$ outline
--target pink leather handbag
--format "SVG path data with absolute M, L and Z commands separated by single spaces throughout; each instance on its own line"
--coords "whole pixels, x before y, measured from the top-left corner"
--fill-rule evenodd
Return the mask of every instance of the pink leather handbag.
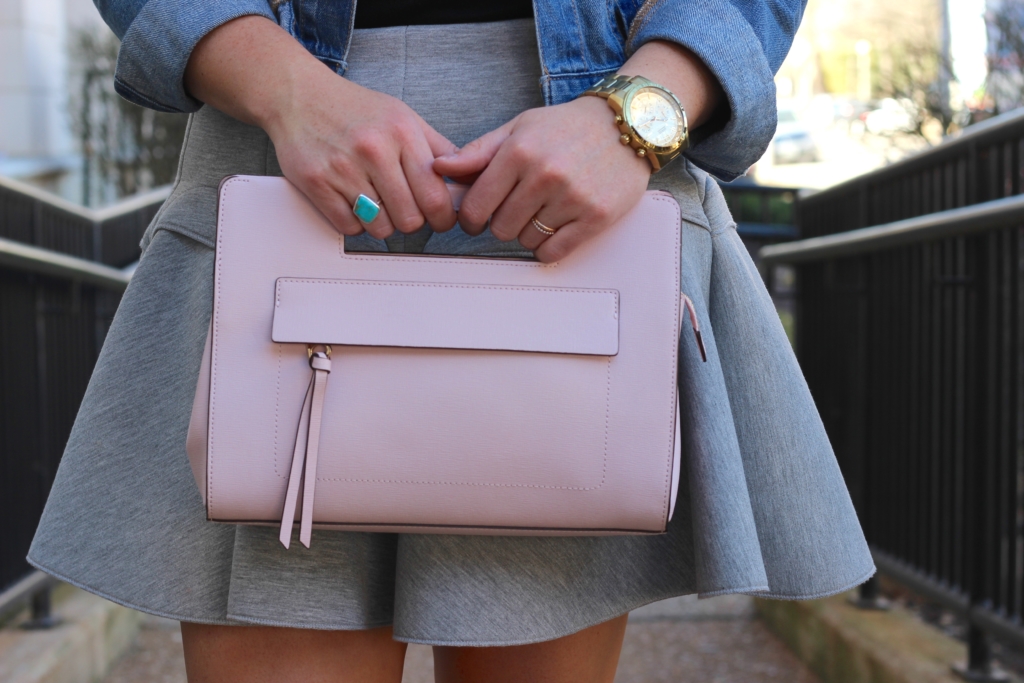
M 295 522 L 300 521 L 300 541 L 308 547 L 312 528 L 397 532 L 556 535 L 662 533 L 673 512 L 680 465 L 677 390 L 678 334 L 688 300 L 680 295 L 680 211 L 667 193 L 649 192 L 626 218 L 560 262 L 345 252 L 344 239 L 296 188 L 282 178 L 233 176 L 221 184 L 215 266 L 214 308 L 187 439 L 188 455 L 210 520 L 238 524 L 281 524 L 281 541 L 288 548 Z M 456 203 L 465 188 L 452 189 Z

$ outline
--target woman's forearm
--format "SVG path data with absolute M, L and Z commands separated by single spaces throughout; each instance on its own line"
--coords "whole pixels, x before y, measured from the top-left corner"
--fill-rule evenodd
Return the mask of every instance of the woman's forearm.
M 231 21 L 215 29 L 198 44 L 190 57 L 185 74 L 185 86 L 192 96 L 237 119 L 269 130 L 287 114 L 288 106 L 300 99 L 300 91 L 308 92 L 320 78 L 338 78 L 282 29 L 264 17 L 246 16 Z M 639 48 L 619 71 L 626 75 L 642 75 L 672 90 L 680 99 L 687 113 L 691 127 L 695 128 L 709 118 L 723 96 L 722 89 L 715 77 L 695 55 L 684 47 L 664 41 L 650 41 Z
M 665 41 L 656 40 L 643 44 L 618 71 L 625 76 L 640 75 L 668 88 L 679 98 L 686 112 L 690 128 L 695 129 L 711 117 L 723 97 L 723 90 L 717 79 L 700 59 L 685 47 Z
M 185 87 L 192 96 L 241 121 L 270 130 L 288 114 L 288 107 L 317 86 L 318 79 L 331 79 L 331 85 L 337 87 L 342 80 L 316 59 L 281 27 L 264 17 L 244 16 L 226 23 L 209 33 L 194 49 L 185 71 Z

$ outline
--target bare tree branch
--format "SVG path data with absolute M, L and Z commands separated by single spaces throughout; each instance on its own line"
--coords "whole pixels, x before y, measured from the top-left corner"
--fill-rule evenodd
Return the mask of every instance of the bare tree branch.
M 70 112 L 73 132 L 77 137 L 84 161 L 83 176 L 83 202 L 87 205 L 102 204 L 173 181 L 187 120 L 185 115 L 162 113 L 142 108 L 119 97 L 113 89 L 113 75 L 120 43 L 113 34 L 82 30 L 75 36 L 72 57 Z

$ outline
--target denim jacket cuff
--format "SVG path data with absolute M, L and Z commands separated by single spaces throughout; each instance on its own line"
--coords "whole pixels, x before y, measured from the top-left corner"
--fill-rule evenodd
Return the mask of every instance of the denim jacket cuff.
M 188 113 L 198 110 L 203 104 L 185 92 L 183 80 L 185 68 L 192 51 L 198 42 L 213 29 L 233 19 L 247 15 L 260 15 L 277 22 L 268 0 L 221 0 L 206 2 L 191 0 L 149 0 L 134 19 L 123 38 L 115 72 L 115 89 L 121 96 L 139 105 L 165 112 Z
M 723 180 L 730 181 L 741 175 L 763 155 L 776 129 L 776 94 L 772 70 L 758 37 L 750 24 L 729 0 L 694 0 L 684 3 L 649 0 L 634 19 L 626 46 L 628 55 L 650 40 L 665 40 L 682 45 L 693 52 L 705 63 L 721 84 L 727 99 L 711 119 L 695 132 L 693 145 L 685 155 L 698 166 Z

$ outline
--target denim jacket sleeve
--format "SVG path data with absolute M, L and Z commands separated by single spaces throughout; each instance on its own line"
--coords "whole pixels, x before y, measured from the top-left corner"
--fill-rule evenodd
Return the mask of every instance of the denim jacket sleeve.
M 276 21 L 268 0 L 93 0 L 103 18 L 122 42 L 115 73 L 115 89 L 121 96 L 140 105 L 160 111 L 185 113 L 198 110 L 202 103 L 188 95 L 183 84 L 185 67 L 195 45 L 210 31 L 232 19 L 246 15 L 260 15 Z
M 630 24 L 626 49 L 628 55 L 650 40 L 661 39 L 683 45 L 700 57 L 722 85 L 727 101 L 694 137 L 694 146 L 686 155 L 698 165 L 726 181 L 739 176 L 764 153 L 774 133 L 777 123 L 774 77 L 789 50 L 802 16 L 806 0 L 645 0 Z

